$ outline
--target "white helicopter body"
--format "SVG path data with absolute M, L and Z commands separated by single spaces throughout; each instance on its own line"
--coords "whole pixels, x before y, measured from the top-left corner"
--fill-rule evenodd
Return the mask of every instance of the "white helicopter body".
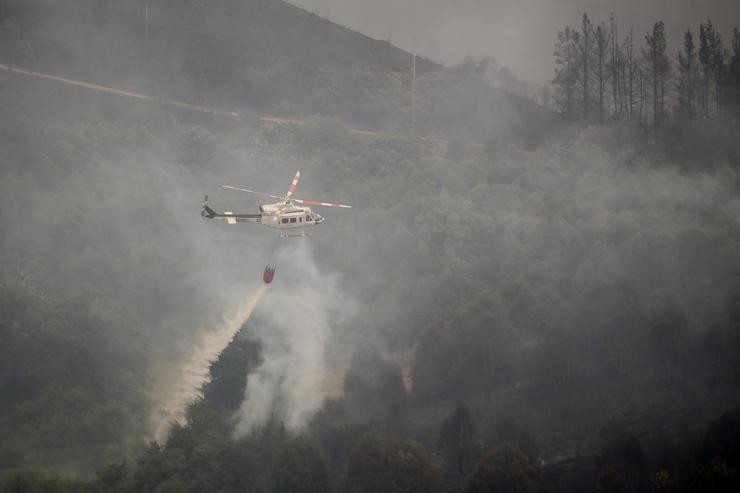
M 279 229 L 281 237 L 296 236 L 308 236 L 307 230 L 324 222 L 325 218 L 313 211 L 309 205 L 314 205 L 337 208 L 351 208 L 350 205 L 296 199 L 292 197 L 300 177 L 300 172 L 297 172 L 287 194 L 283 197 L 226 185 L 223 188 L 279 199 L 278 202 L 264 204 L 259 207 L 260 214 L 245 214 L 229 212 L 218 213 L 207 205 L 208 197 L 206 196 L 202 208 L 201 215 L 206 218 L 213 219 L 224 219 L 228 224 L 247 223 L 260 224 L 269 227 Z

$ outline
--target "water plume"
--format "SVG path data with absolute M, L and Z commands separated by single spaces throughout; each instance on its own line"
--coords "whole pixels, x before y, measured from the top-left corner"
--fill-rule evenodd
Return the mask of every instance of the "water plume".
M 184 364 L 178 368 L 177 374 L 172 378 L 161 378 L 162 383 L 167 386 L 157 394 L 162 397 L 160 405 L 155 407 L 152 419 L 154 438 L 158 441 L 164 441 L 171 426 L 175 423 L 184 424 L 186 419 L 186 411 L 188 404 L 201 396 L 202 388 L 210 379 L 210 366 L 233 339 L 239 330 L 248 320 L 267 290 L 267 284 L 262 284 L 254 296 L 248 298 L 239 306 L 234 314 L 225 318 L 223 324 L 214 330 L 203 333 L 198 343 L 194 345 Z

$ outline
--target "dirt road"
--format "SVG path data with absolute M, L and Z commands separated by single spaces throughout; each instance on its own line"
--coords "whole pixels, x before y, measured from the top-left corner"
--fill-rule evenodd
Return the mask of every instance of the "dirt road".
M 145 101 L 164 104 L 212 115 L 228 117 L 238 119 L 242 117 L 240 113 L 233 111 L 229 111 L 207 106 L 195 105 L 184 102 L 163 100 L 147 94 L 129 91 L 112 87 L 26 69 L 0 64 L 0 70 L 4 70 L 15 74 L 52 81 L 58 83 L 87 90 Z M 304 119 L 293 117 L 282 117 L 266 114 L 258 115 L 259 122 L 271 124 L 302 125 L 309 122 Z M 382 132 L 373 130 L 354 128 L 344 125 L 344 129 L 350 133 L 370 137 L 383 136 Z M 420 137 L 421 140 L 426 142 L 436 149 L 446 148 L 447 139 L 432 137 Z

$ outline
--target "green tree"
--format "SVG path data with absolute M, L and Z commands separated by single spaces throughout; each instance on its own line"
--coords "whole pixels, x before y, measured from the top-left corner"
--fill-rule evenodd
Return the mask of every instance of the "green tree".
M 415 399 L 421 401 L 428 401 L 439 397 L 454 395 L 460 372 L 457 348 L 447 329 L 439 326 L 432 326 L 424 332 L 416 349 L 412 369 L 413 384 L 412 391 Z
M 640 443 L 634 435 L 626 433 L 621 427 L 612 425 L 603 428 L 600 433 L 602 442 L 601 450 L 595 459 L 600 469 L 600 477 L 599 481 L 600 489 L 609 492 L 616 492 L 621 491 L 635 493 L 643 490 L 647 480 L 647 464 L 644 452 Z
M 496 420 L 487 431 L 485 438 L 485 442 L 490 446 L 496 446 L 507 443 L 524 453 L 534 462 L 538 454 L 538 447 L 536 443 L 524 427 L 518 424 L 516 420 L 510 417 L 504 417 Z
M 723 88 L 726 70 L 725 55 L 721 34 L 715 30 L 710 46 L 711 48 L 711 66 L 714 82 L 714 98 L 715 110 L 719 115 L 721 112 L 721 107 L 723 99 Z
M 695 95 L 698 72 L 697 67 L 697 60 L 696 48 L 691 31 L 687 30 L 684 36 L 683 50 L 678 55 L 678 68 L 679 72 L 678 83 L 678 103 L 680 113 L 691 120 L 694 116 L 695 110 Z
M 441 477 L 423 447 L 414 441 L 386 439 L 374 433 L 367 433 L 354 448 L 350 456 L 348 472 L 345 487 L 345 493 L 430 493 L 441 490 Z
M 665 118 L 665 95 L 667 83 L 670 76 L 671 67 L 670 62 L 666 53 L 666 46 L 665 29 L 663 21 L 654 23 L 652 31 L 645 36 L 647 47 L 643 50 L 643 55 L 646 61 L 646 67 L 652 83 L 652 92 L 651 97 L 653 105 L 653 132 L 656 136 Z
M 732 467 L 740 467 L 740 407 L 736 407 L 722 415 L 719 419 L 710 424 L 704 437 L 701 454 L 703 459 L 708 462 L 715 458 L 719 458 Z
M 394 362 L 385 360 L 376 349 L 361 349 L 355 351 L 352 356 L 350 367 L 345 376 L 344 385 L 345 401 L 357 416 L 362 415 L 371 421 L 376 422 L 382 420 L 387 423 L 394 422 L 403 416 L 406 400 L 406 391 L 400 369 Z
M 297 437 L 288 441 L 283 447 L 280 453 L 273 473 L 275 493 L 323 493 L 331 491 L 328 475 L 323 461 L 320 455 L 307 438 L 303 437 Z
M 555 87 L 555 98 L 557 109 L 571 120 L 575 118 L 576 88 L 578 81 L 578 60 L 577 45 L 579 38 L 579 33 L 566 26 L 563 30 L 558 32 L 558 39 L 555 45 L 555 50 L 554 54 L 556 67 L 555 70 L 555 76 L 552 82 Z
M 733 31 L 732 48 L 730 63 L 728 70 L 727 89 L 727 99 L 732 109 L 732 114 L 735 119 L 736 123 L 740 123 L 740 31 L 736 26 Z
M 442 455 L 460 478 L 464 477 L 474 466 L 481 454 L 481 442 L 477 427 L 467 407 L 464 402 L 459 401 L 450 415 L 443 420 L 438 441 L 438 446 Z
M 593 33 L 594 39 L 595 63 L 594 69 L 595 73 L 598 94 L 599 114 L 599 123 L 603 125 L 605 121 L 605 99 L 607 84 L 609 76 L 606 65 L 607 52 L 609 45 L 609 36 L 603 23 L 597 26 Z
M 0 493 L 75 493 L 86 490 L 83 482 L 75 480 L 64 479 L 34 470 L 26 469 L 18 469 L 14 470 L 0 471 Z
M 96 479 L 91 482 L 91 490 L 95 491 L 115 493 L 121 493 L 129 491 L 133 488 L 133 482 L 131 476 L 131 468 L 125 459 L 119 463 L 110 464 L 98 472 Z
M 715 100 L 718 94 L 717 90 L 721 82 L 719 78 L 724 68 L 722 48 L 721 36 L 714 28 L 710 19 L 706 24 L 700 24 L 700 39 L 698 56 L 701 69 L 701 81 L 702 85 L 701 102 L 702 113 L 705 118 L 709 117 L 712 112 L 712 89 L 715 89 Z
M 465 490 L 468 493 L 526 493 L 538 491 L 538 476 L 536 468 L 532 465 L 528 456 L 519 450 L 507 444 L 503 444 L 490 450 L 484 455 L 470 479 Z
M 679 367 L 685 355 L 689 339 L 689 331 L 688 320 L 686 316 L 682 311 L 672 308 L 665 308 L 653 316 L 649 327 L 648 342 L 650 348 L 654 355 L 670 367 L 674 365 Z

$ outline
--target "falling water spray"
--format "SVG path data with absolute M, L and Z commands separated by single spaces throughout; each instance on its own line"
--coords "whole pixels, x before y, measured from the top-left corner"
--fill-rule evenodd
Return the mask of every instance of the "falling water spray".
M 262 284 L 256 294 L 243 302 L 232 316 L 226 317 L 223 323 L 219 328 L 204 333 L 198 342 L 193 347 L 184 365 L 182 365 L 172 385 L 162 391 L 162 400 L 160 405 L 156 407 L 152 419 L 154 436 L 156 440 L 162 442 L 166 437 L 170 427 L 174 423 L 184 424 L 187 405 L 199 397 L 203 387 L 210 379 L 210 366 L 227 346 L 254 311 L 267 289 L 267 284 Z

